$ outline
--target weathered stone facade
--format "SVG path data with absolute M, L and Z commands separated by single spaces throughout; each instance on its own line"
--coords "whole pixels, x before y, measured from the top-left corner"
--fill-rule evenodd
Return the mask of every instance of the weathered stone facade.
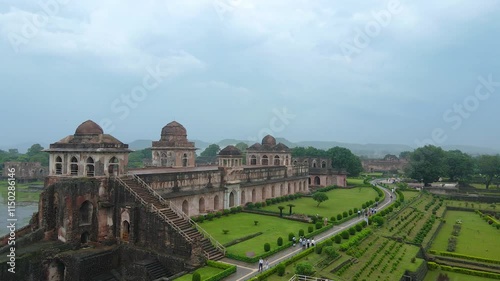
M 293 159 L 293 165 L 303 165 L 309 167 L 308 177 L 308 184 L 312 187 L 324 187 L 334 185 L 341 187 L 347 187 L 347 174 L 346 172 L 334 170 L 332 167 L 332 160 L 328 158 L 310 157 L 297 157 Z
M 404 159 L 400 159 L 397 157 L 392 155 L 388 155 L 382 159 L 366 159 L 362 160 L 362 166 L 365 172 L 390 172 L 403 171 L 408 164 L 408 160 Z
M 219 165 L 200 167 L 194 167 L 194 143 L 187 141 L 186 129 L 175 121 L 163 127 L 161 140 L 153 143 L 153 162 L 158 166 L 126 171 L 129 150 L 127 145 L 104 133 L 97 124 L 89 120 L 83 123 L 76 129 L 75 133 L 53 144 L 46 151 L 50 154 L 49 174 L 45 179 L 45 188 L 40 197 L 39 211 L 28 229 L 23 230 L 37 239 L 27 239 L 23 249 L 29 249 L 29 244 L 39 240 L 40 246 L 33 244 L 33 255 L 22 256 L 19 267 L 25 269 L 24 280 L 101 280 L 105 277 L 117 280 L 152 280 L 158 278 L 149 269 L 151 264 L 164 270 L 163 276 L 169 276 L 201 265 L 206 258 L 221 258 L 220 248 L 198 232 L 189 217 L 210 212 L 244 205 L 249 202 L 261 202 L 267 199 L 299 192 L 308 193 L 308 167 L 291 164 L 289 149 L 281 144 L 276 145 L 273 137 L 267 136 L 263 141 L 265 148 L 254 154 L 261 159 L 270 152 L 265 149 L 272 148 L 274 165 L 260 162 L 253 165 L 242 165 L 242 153 L 234 147 L 228 147 L 222 150 L 217 161 Z M 4 236 L 0 252 L 6 251 Z M 2 280 L 11 280 L 9 275 L 2 274 Z
M 16 180 L 21 181 L 30 181 L 43 180 L 48 174 L 48 167 L 44 167 L 38 162 L 4 162 L 4 167 L 2 175 L 4 178 L 8 178 L 9 169 L 14 168 L 15 170 Z

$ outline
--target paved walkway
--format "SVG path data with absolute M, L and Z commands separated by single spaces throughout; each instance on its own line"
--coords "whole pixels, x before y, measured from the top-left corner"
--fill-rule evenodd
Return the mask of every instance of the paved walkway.
M 247 280 L 258 274 L 258 263 L 252 264 L 227 258 L 225 258 L 220 261 L 237 266 L 237 272 L 223 280 L 228 281 L 234 281 Z M 315 241 L 319 242 L 337 234 L 342 231 L 364 220 L 364 217 L 352 219 L 334 227 L 322 233 L 315 236 Z M 273 255 L 266 258 L 269 262 L 269 267 L 273 267 L 282 261 L 302 251 L 302 247 L 298 246 L 288 248 Z M 390 196 L 391 192 L 379 186 L 376 186 L 386 193 L 384 200 L 378 205 L 377 212 L 388 206 L 391 202 Z M 393 194 L 393 200 L 396 200 L 396 194 Z

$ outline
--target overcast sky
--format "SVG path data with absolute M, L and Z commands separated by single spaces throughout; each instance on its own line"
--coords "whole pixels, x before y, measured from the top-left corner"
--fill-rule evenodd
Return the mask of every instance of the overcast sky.
M 213 141 L 229 138 L 256 140 L 268 133 L 294 141 L 311 140 L 327 140 L 358 143 L 395 143 L 416 146 L 427 141 L 438 145 L 461 144 L 499 148 L 500 62 L 500 0 L 383 1 L 239 0 L 210 0 L 142 1 L 0 0 L 0 75 L 2 115 L 0 144 L 9 145 L 21 142 L 52 143 L 72 133 L 79 124 L 88 119 L 101 124 L 105 131 L 125 142 L 141 139 L 159 139 L 161 127 L 175 119 L 187 128 L 189 138 Z

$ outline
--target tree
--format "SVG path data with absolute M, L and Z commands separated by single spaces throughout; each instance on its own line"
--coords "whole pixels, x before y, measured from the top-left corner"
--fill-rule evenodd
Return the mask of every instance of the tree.
M 486 177 L 485 181 L 486 189 L 489 189 L 489 187 L 494 177 L 496 177 L 500 176 L 500 155 L 496 154 L 498 155 L 480 155 L 477 159 L 477 163 L 478 169 L 481 174 Z
M 411 153 L 410 151 L 404 151 L 399 154 L 399 159 L 402 159 L 409 160 Z
M 406 171 L 409 177 L 419 181 L 423 181 L 424 185 L 427 186 L 431 183 L 436 181 L 442 176 L 446 175 L 446 170 L 445 153 L 442 148 L 431 145 L 426 145 L 426 146 L 418 148 L 411 153 L 408 166 Z
M 27 151 L 26 155 L 29 157 L 35 156 L 41 152 L 42 152 L 43 148 L 40 144 L 33 144 Z
M 459 150 L 452 150 L 446 152 L 446 166 L 447 174 L 451 181 L 459 180 L 463 181 L 471 176 L 473 172 L 474 166 L 472 157 L 464 153 Z
M 292 208 L 296 206 L 293 204 L 287 204 L 287 205 L 289 208 L 289 215 L 292 215 Z
M 329 199 L 325 192 L 315 192 L 312 197 L 313 199 L 314 200 L 318 202 L 317 207 L 319 207 L 320 203 L 321 203 Z
M 205 157 L 212 157 L 217 156 L 217 155 L 220 150 L 220 149 L 219 145 L 215 144 L 210 144 L 200 155 L 200 156 Z
M 340 170 L 344 170 L 348 172 L 352 176 L 358 176 L 363 170 L 360 158 L 353 154 L 349 149 L 341 147 L 336 146 L 336 147 L 329 149 L 327 152 L 329 156 L 332 160 L 332 165 L 334 169 Z
M 302 147 L 296 147 L 291 149 L 292 158 L 293 157 L 329 157 L 327 151 L 320 149 L 315 148 L 311 146 L 310 146 L 306 148 Z
M 280 217 L 284 216 L 283 215 L 283 209 L 286 207 L 282 206 L 278 206 L 278 207 L 280 211 Z

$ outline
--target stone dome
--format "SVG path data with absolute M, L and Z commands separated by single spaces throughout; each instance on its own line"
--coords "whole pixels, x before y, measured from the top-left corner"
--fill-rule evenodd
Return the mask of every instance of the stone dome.
M 183 125 L 175 121 L 172 121 L 162 128 L 161 136 L 187 136 L 187 132 Z
M 266 135 L 262 140 L 262 145 L 267 145 L 272 146 L 276 145 L 276 140 L 273 136 L 269 135 Z
M 75 136 L 80 135 L 98 135 L 103 134 L 103 129 L 96 123 L 91 120 L 87 120 L 78 126 L 75 132 Z
M 232 145 L 228 145 L 228 146 L 221 150 L 219 153 L 220 156 L 241 156 L 242 154 L 240 150 L 236 147 Z

